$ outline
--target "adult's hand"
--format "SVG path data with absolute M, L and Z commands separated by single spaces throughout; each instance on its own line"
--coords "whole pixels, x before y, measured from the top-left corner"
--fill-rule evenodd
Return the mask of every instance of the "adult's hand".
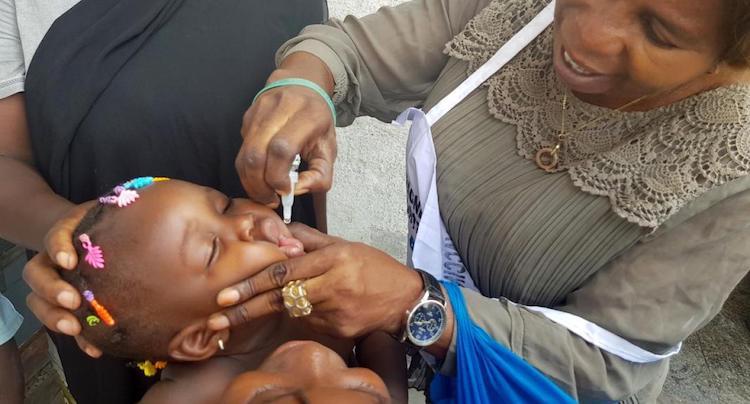
M 278 205 L 280 193 L 288 193 L 290 189 L 288 173 L 296 154 L 300 154 L 307 165 L 307 170 L 300 173 L 299 180 L 294 194 L 328 191 L 331 187 L 336 150 L 336 144 L 333 117 L 326 101 L 313 90 L 298 86 L 287 86 L 273 89 L 262 94 L 244 115 L 241 132 L 244 140 L 235 162 L 236 169 L 248 196 L 258 202 L 274 207 Z M 269 83 L 286 78 L 303 78 L 313 81 L 331 94 L 333 90 L 333 78 L 323 62 L 310 54 L 299 52 L 288 56 L 278 69 L 268 78 Z
M 23 278 L 33 291 L 27 297 L 27 304 L 36 317 L 48 328 L 56 332 L 74 336 L 80 348 L 89 355 L 93 357 L 100 357 L 102 352 L 79 335 L 81 331 L 81 325 L 72 311 L 78 308 L 81 303 L 81 295 L 73 286 L 62 280 L 55 267 L 60 267 L 66 270 L 72 270 L 76 268 L 78 258 L 72 240 L 75 229 L 90 208 L 96 203 L 92 201 L 74 207 L 50 229 L 45 238 L 45 251 L 40 252 L 27 263 L 23 272 Z
M 393 334 L 401 330 L 406 311 L 420 298 L 423 288 L 420 275 L 379 250 L 361 243 L 354 243 L 323 234 L 302 224 L 295 224 L 289 227 L 294 236 L 301 241 L 308 253 L 304 255 L 271 266 L 243 282 L 221 291 L 218 296 L 218 303 L 223 306 L 236 305 L 210 318 L 209 327 L 216 330 L 239 324 L 275 312 L 285 312 L 281 292 L 283 286 L 292 280 L 305 280 L 305 287 L 313 309 L 311 315 L 299 319 L 307 322 L 317 331 L 336 337 L 354 338 L 376 331 L 382 331 Z

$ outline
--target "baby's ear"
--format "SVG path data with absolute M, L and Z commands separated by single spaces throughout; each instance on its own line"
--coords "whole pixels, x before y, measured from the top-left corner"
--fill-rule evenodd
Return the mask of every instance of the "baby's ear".
M 171 358 L 180 361 L 197 361 L 204 360 L 213 356 L 219 349 L 219 341 L 226 343 L 229 338 L 229 332 L 227 329 L 219 331 L 210 330 L 207 326 L 206 319 L 198 320 L 185 327 L 176 335 L 172 339 L 169 344 L 169 354 Z

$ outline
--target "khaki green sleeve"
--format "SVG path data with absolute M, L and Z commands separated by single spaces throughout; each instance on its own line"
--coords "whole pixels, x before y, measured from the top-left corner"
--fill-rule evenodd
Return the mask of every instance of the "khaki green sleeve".
M 335 82 L 334 100 L 337 104 L 339 126 L 347 126 L 358 116 L 371 116 L 388 123 L 406 108 L 422 104 L 449 58 L 443 53 L 445 45 L 480 11 L 488 4 L 490 0 L 413 0 L 394 7 L 385 7 L 373 14 L 360 18 L 350 16 L 342 20 L 332 19 L 324 25 L 313 25 L 305 28 L 299 36 L 282 45 L 277 54 L 277 63 L 290 53 L 302 51 L 314 54 L 325 62 L 333 74 Z
M 582 317 L 644 349 L 659 354 L 682 342 L 691 334 L 707 324 L 719 311 L 731 292 L 747 273 L 750 266 L 750 191 L 743 191 L 716 203 L 646 242 L 640 243 L 612 261 L 567 298 L 565 304 L 554 308 Z M 506 300 L 489 299 L 471 291 L 463 290 L 467 307 L 474 322 L 488 332 L 494 339 L 525 359 L 581 401 L 606 400 L 624 400 L 635 395 L 648 402 L 656 399 L 668 366 L 667 360 L 646 364 L 631 363 L 600 349 L 543 316 Z M 455 340 L 440 371 L 449 374 L 455 369 L 455 343 L 461 343 Z

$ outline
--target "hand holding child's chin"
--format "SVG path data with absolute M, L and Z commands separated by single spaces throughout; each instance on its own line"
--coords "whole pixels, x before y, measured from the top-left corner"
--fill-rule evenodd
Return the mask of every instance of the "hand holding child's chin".
M 246 279 L 221 291 L 217 297 L 217 303 L 227 309 L 210 317 L 209 329 L 220 330 L 248 322 L 275 312 L 287 312 L 288 298 L 294 301 L 292 308 L 309 309 L 306 313 L 291 314 L 310 325 L 314 330 L 334 337 L 355 338 L 377 330 L 393 334 L 400 330 L 406 309 L 417 300 L 422 290 L 422 281 L 420 275 L 381 251 L 360 243 L 355 243 L 321 233 L 304 225 L 292 225 L 291 229 L 294 236 L 302 242 L 308 252 L 303 256 L 276 263 Z M 284 292 L 300 295 L 307 300 L 307 304 L 291 294 L 285 297 Z

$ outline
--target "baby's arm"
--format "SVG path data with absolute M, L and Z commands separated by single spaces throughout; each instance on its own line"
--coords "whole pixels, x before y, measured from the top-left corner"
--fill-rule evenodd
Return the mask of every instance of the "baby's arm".
M 360 339 L 356 347 L 357 359 L 359 365 L 370 369 L 379 375 L 384 381 L 388 389 L 394 404 L 406 404 L 408 401 L 408 394 L 406 361 L 406 357 L 404 347 L 387 334 L 380 332 L 376 332 Z

